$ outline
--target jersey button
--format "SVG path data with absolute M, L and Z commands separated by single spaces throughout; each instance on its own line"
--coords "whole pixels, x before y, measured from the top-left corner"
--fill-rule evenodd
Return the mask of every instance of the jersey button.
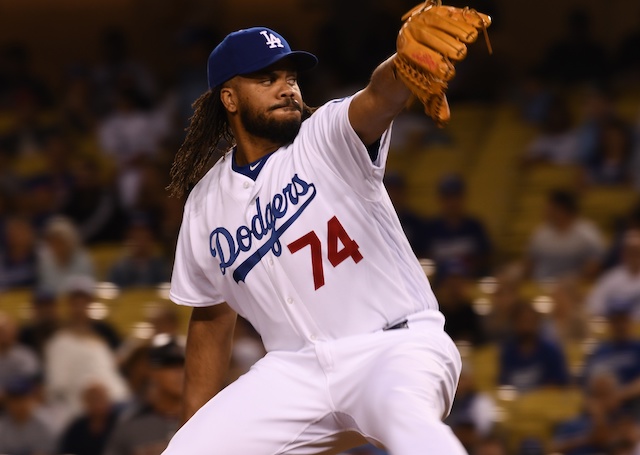
M 288 297 L 290 298 L 286 298 L 288 299 L 286 300 L 288 304 L 293 304 L 293 302 L 294 302 L 292 298 Z
M 269 259 L 269 260 L 268 262 L 271 267 L 272 265 L 273 267 L 274 263 L 273 259 Z
M 313 342 L 314 341 L 317 339 L 316 335 L 311 335 L 310 338 Z
M 247 189 L 250 187 L 250 183 L 248 182 L 244 182 L 243 186 L 246 190 Z

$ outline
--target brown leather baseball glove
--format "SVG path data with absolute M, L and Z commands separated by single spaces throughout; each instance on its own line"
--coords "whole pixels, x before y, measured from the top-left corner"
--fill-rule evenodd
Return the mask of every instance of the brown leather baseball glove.
M 467 53 L 467 46 L 478 38 L 479 29 L 484 31 L 490 53 L 491 50 L 485 29 L 491 24 L 491 17 L 469 8 L 459 8 L 442 5 L 440 0 L 427 0 L 415 7 L 403 16 L 404 23 L 400 30 L 397 41 L 397 55 L 395 59 L 395 74 L 425 106 L 425 112 L 440 126 L 444 126 L 450 118 L 450 112 L 446 96 L 447 83 L 455 75 L 454 62 L 464 59 Z

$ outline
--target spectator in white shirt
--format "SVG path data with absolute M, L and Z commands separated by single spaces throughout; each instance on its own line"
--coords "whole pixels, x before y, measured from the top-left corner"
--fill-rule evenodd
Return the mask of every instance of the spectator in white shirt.
M 587 300 L 587 312 L 594 316 L 602 316 L 607 312 L 607 302 L 623 300 L 632 304 L 632 313 L 635 320 L 640 320 L 640 230 L 631 230 L 624 234 L 622 249 L 622 262 L 601 277 L 595 284 Z
M 45 228 L 44 235 L 44 242 L 38 254 L 38 289 L 42 291 L 60 294 L 69 277 L 77 275 L 90 276 L 94 274 L 93 265 L 89 255 L 82 245 L 76 228 L 72 221 L 65 217 L 59 216 L 51 219 Z
M 574 195 L 566 191 L 560 190 L 550 192 L 546 213 L 546 220 L 539 226 L 534 231 L 529 244 L 527 260 L 527 267 L 536 281 L 542 281 L 555 280 L 566 277 L 575 276 L 589 280 L 593 278 L 598 271 L 603 257 L 605 247 L 601 234 L 594 224 L 579 216 L 578 204 Z
M 161 144 L 169 126 L 166 114 L 163 110 L 152 111 L 139 93 L 131 89 L 123 89 L 118 93 L 115 111 L 105 118 L 98 127 L 98 136 L 101 149 L 112 158 L 118 169 L 118 188 L 120 200 L 125 208 L 129 210 L 135 208 L 142 177 L 142 170 L 147 163 L 154 161 L 159 153 Z

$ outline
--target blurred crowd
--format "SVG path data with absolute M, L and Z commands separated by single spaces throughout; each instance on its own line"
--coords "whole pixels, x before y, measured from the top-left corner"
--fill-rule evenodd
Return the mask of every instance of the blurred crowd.
M 207 89 L 204 62 L 221 35 L 207 28 L 189 28 L 179 36 L 176 71 L 167 83 L 159 80 L 144 59 L 131 53 L 126 33 L 116 28 L 104 31 L 96 61 L 59 69 L 63 86 L 55 87 L 33 72 L 29 49 L 19 42 L 0 46 L 0 292 L 31 289 L 31 318 L 18 322 L 0 309 L 0 453 L 16 455 L 159 455 L 178 425 L 184 357 L 184 335 L 176 309 L 161 305 L 148 317 L 152 332 L 142 341 L 90 313 L 99 281 L 107 281 L 122 289 L 159 286 L 169 280 L 176 236 L 181 222 L 183 200 L 165 196 L 172 157 L 183 138 L 193 101 Z M 466 363 L 449 423 L 471 455 L 534 454 L 548 452 L 575 454 L 640 454 L 640 194 L 637 205 L 606 231 L 581 213 L 581 195 L 591 188 L 610 187 L 640 190 L 640 119 L 624 117 L 616 109 L 618 94 L 637 87 L 640 79 L 640 28 L 610 53 L 591 37 L 589 16 L 577 9 L 567 17 L 566 33 L 526 75 L 515 75 L 499 55 L 491 63 L 475 52 L 461 66 L 449 92 L 454 103 L 512 103 L 524 123 L 537 130 L 536 138 L 520 153 L 523 170 L 542 165 L 576 167 L 576 180 L 548 193 L 541 223 L 534 228 L 522 257 L 505 257 L 482 221 L 467 210 L 467 183 L 461 175 L 444 175 L 436 187 L 440 211 L 426 219 L 408 206 L 408 186 L 402 175 L 389 173 L 385 182 L 416 256 L 431 260 L 425 268 L 447 320 L 446 330 L 460 346 L 497 349 L 496 385 L 509 387 L 520 395 L 542 389 L 581 390 L 582 411 L 556 427 L 550 441 L 528 440 L 514 446 L 502 431 L 496 397 L 479 388 L 473 365 Z M 376 63 L 392 52 L 396 30 L 381 11 L 371 8 L 357 25 L 336 7 L 318 34 L 330 38 L 319 42 L 316 51 L 324 64 L 315 75 L 304 76 L 312 99 L 319 102 L 363 85 Z M 264 354 L 253 328 L 239 321 L 229 382 Z M 103 271 L 96 269 L 91 250 L 105 244 L 116 246 L 120 255 Z M 567 361 L 567 344 L 594 342 L 579 369 Z M 521 290 L 528 282 L 545 289 L 553 304 L 524 298 Z M 478 303 L 477 290 L 484 277 L 492 277 L 488 313 Z M 610 336 L 593 341 L 590 322 L 605 321 Z M 421 117 L 426 144 L 443 136 Z M 364 455 L 382 453 L 369 445 L 349 453 Z M 577 93 L 582 113 L 578 118 L 570 107 Z M 497 15 L 489 1 L 478 9 Z M 360 40 L 342 39 L 347 32 Z

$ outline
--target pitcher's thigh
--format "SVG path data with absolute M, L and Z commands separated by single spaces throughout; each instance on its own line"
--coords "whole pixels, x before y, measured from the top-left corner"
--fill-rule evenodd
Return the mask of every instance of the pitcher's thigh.
M 398 339 L 398 343 L 388 349 L 384 349 L 376 360 L 363 385 L 356 419 L 364 434 L 384 444 L 392 455 L 407 455 L 431 453 L 466 454 L 462 446 L 442 419 L 448 412 L 454 396 L 460 370 L 460 360 L 456 347 L 447 339 L 437 340 L 406 336 Z
M 319 375 L 308 372 L 305 376 L 299 372 L 305 361 L 292 362 L 268 355 L 249 372 L 223 390 L 206 404 L 176 433 L 163 455 L 209 455 L 213 454 L 236 455 L 261 454 L 268 455 L 280 453 L 303 432 L 308 425 L 328 412 L 321 389 L 314 383 Z

